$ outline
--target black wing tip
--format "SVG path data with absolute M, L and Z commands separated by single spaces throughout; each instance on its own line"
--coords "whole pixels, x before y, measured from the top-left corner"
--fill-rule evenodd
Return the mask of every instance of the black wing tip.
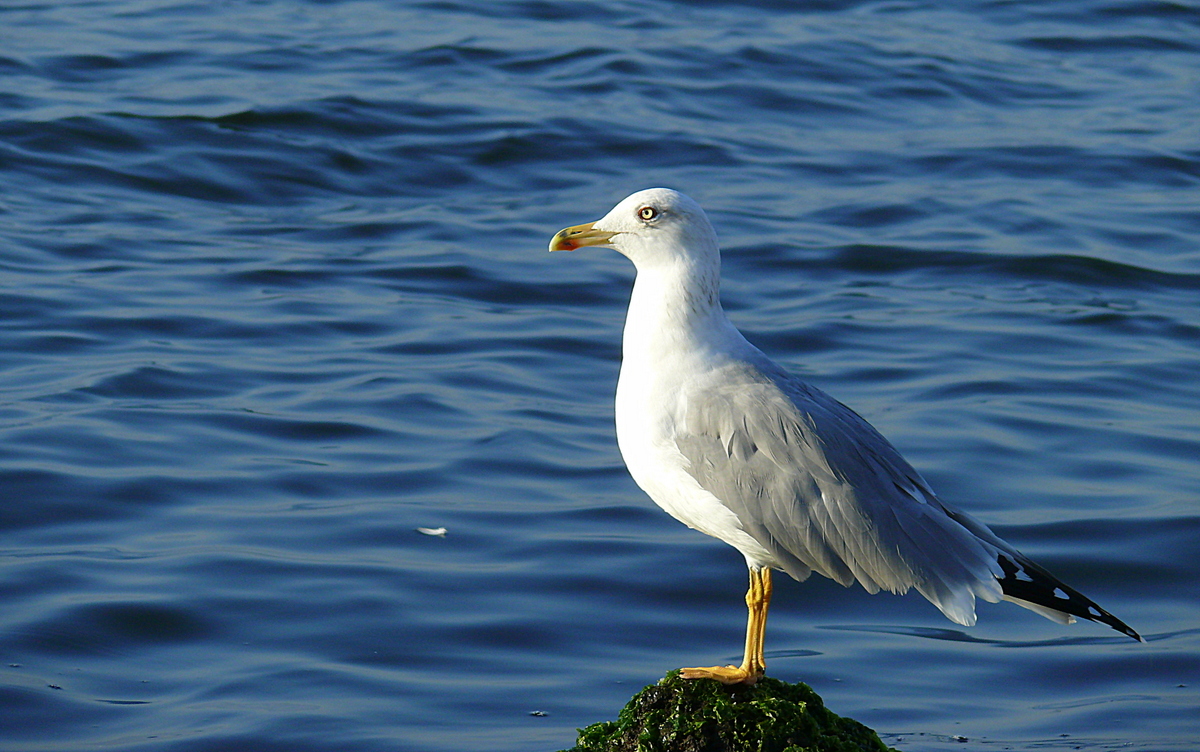
M 1102 613 L 1102 617 L 1091 617 L 1083 614 L 1083 618 L 1087 618 L 1096 622 L 1105 624 L 1109 626 L 1113 629 L 1126 635 L 1139 642 L 1145 643 L 1147 641 L 1136 631 L 1130 627 L 1121 620 L 1113 616 L 1108 612 L 1096 606 L 1093 606 Z
M 1004 575 L 998 580 L 1005 595 L 1034 604 L 1079 617 L 1086 620 L 1104 624 L 1140 642 L 1146 641 L 1138 632 L 1085 596 L 1063 583 L 1040 566 L 1022 556 L 1003 553 L 997 558 Z
M 1148 641 L 1135 630 L 1130 627 L 1120 620 L 1113 617 L 1113 622 L 1108 625 L 1141 643 L 1147 642 Z

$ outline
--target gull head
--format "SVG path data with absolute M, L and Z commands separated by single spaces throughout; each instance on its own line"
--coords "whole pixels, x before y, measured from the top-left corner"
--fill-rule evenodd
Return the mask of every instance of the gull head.
M 629 258 L 640 271 L 658 266 L 682 264 L 709 270 L 719 269 L 719 253 L 716 235 L 701 207 L 686 195 L 666 188 L 653 188 L 634 193 L 620 202 L 607 214 L 595 222 L 568 227 L 557 233 L 550 242 L 549 251 L 569 251 L 588 246 L 610 247 Z

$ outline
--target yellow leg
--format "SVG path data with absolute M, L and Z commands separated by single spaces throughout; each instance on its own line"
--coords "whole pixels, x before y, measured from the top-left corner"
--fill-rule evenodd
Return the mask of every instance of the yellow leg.
M 712 678 L 725 684 L 754 683 L 765 674 L 764 639 L 767 616 L 773 589 L 771 570 L 750 568 L 750 586 L 746 595 L 748 617 L 744 659 L 741 666 L 718 666 L 681 669 L 681 677 L 686 678 Z

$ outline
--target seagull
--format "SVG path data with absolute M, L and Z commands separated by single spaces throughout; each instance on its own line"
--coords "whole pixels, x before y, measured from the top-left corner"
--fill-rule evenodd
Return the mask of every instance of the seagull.
M 746 340 L 728 318 L 719 301 L 720 255 L 716 234 L 699 204 L 675 190 L 655 188 L 631 194 L 598 221 L 562 229 L 550 241 L 550 252 L 595 246 L 612 248 L 634 262 L 636 274 L 623 334 L 623 358 L 616 391 L 615 419 L 618 445 L 631 476 L 656 504 L 685 525 L 726 542 L 742 553 L 749 570 L 747 631 L 742 665 L 681 668 L 683 678 L 711 678 L 725 684 L 753 684 L 765 674 L 764 635 L 775 569 L 802 582 L 815 572 L 850 587 L 855 581 L 872 594 L 885 590 L 900 594 L 914 588 L 951 620 L 966 627 L 976 623 L 975 600 L 1009 601 L 1066 625 L 1079 618 L 1102 623 L 1142 642 L 1136 631 L 1017 551 L 975 519 L 941 501 L 923 478 L 877 430 L 851 409 L 784 370 Z

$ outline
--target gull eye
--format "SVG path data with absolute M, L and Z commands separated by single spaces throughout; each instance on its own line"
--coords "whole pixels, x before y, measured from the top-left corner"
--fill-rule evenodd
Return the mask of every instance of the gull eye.
M 655 208 L 651 206 L 645 206 L 638 210 L 638 216 L 644 221 L 650 221 L 656 219 L 659 215 L 659 211 Z

